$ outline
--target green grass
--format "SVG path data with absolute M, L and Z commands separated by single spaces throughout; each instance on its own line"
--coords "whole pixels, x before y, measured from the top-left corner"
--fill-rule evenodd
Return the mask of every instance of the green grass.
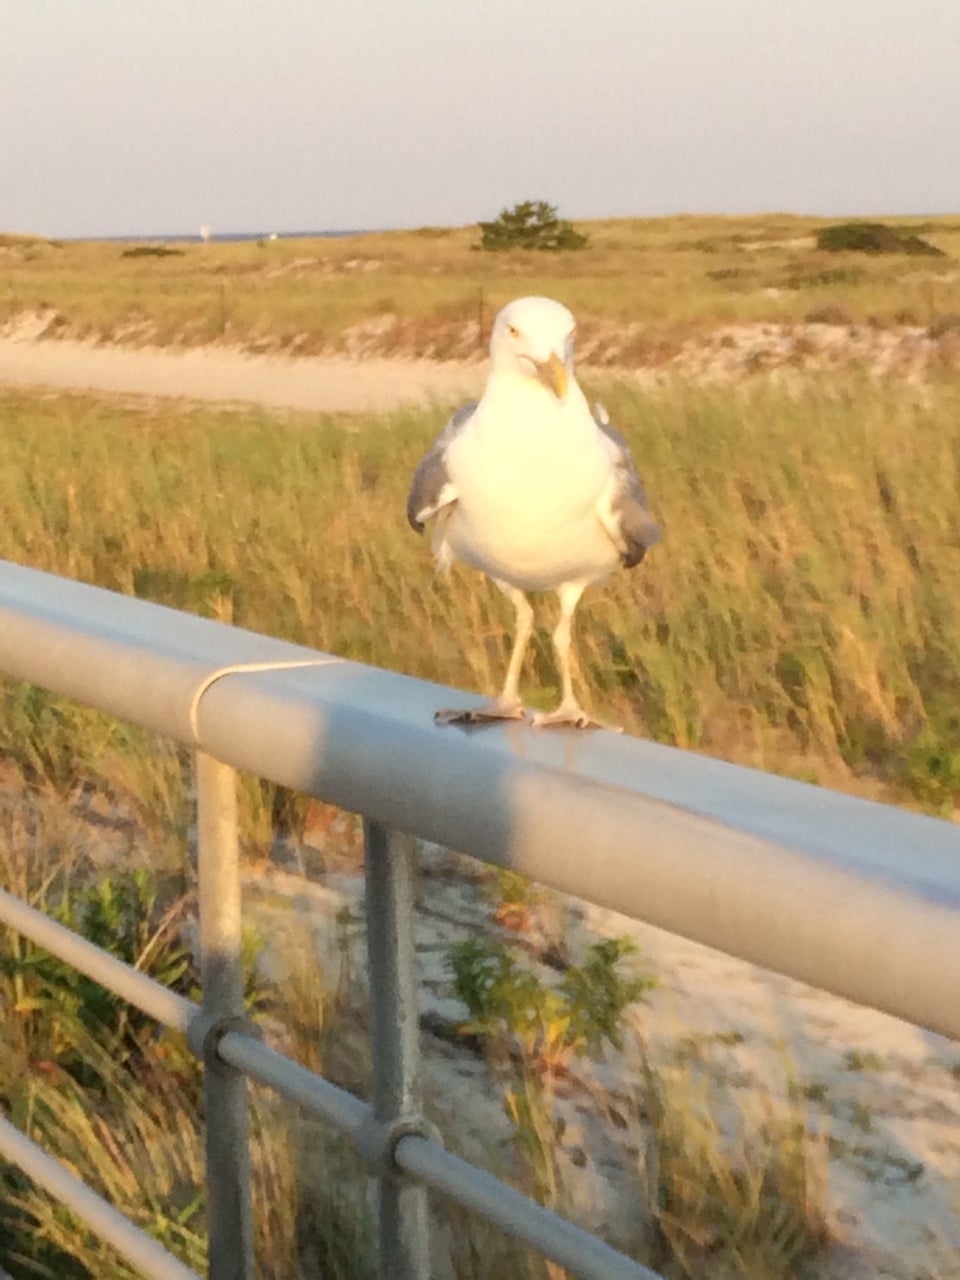
M 0 1106 L 13 1122 L 200 1274 L 206 1273 L 206 1243 L 201 1072 L 179 1037 L 141 1017 L 11 930 L 0 930 Z M 619 1244 L 671 1276 L 745 1275 L 754 1280 L 787 1280 L 826 1247 L 822 1179 L 801 1106 L 769 1099 L 732 1100 L 703 1063 L 681 1066 L 630 1056 L 625 1089 L 589 1085 L 582 1100 L 601 1119 L 632 1135 L 621 1153 L 622 1192 L 630 1208 Z M 631 948 L 610 939 L 588 948 L 555 985 L 544 986 L 527 958 L 500 965 L 496 948 L 451 951 L 460 989 L 477 1021 L 510 1118 L 509 1142 L 466 1131 L 440 1090 L 430 1091 L 426 1110 L 452 1147 L 577 1219 L 588 1206 L 568 1196 L 569 1158 L 561 1153 L 564 1124 L 555 1103 L 570 1088 L 566 1065 L 598 1052 L 601 1041 L 637 1048 L 627 1008 L 651 983 L 625 967 Z M 195 897 L 180 878 L 153 870 L 157 852 L 149 830 L 138 824 L 131 848 L 104 863 L 103 834 L 129 825 L 120 812 L 92 822 L 79 803 L 20 787 L 8 773 L 0 790 L 0 882 L 155 978 L 193 995 L 199 974 L 180 932 L 195 935 Z M 257 1273 L 265 1280 L 368 1280 L 375 1272 L 367 1179 L 358 1156 L 325 1125 L 261 1088 L 251 1087 L 251 1145 Z M 317 954 L 318 925 L 291 901 L 258 915 L 258 893 L 247 897 L 269 952 L 264 972 L 248 958 L 248 1000 L 272 1045 L 361 1096 L 371 1096 L 368 1001 L 357 971 L 356 939 L 341 931 L 337 959 L 326 971 Z M 133 1280 L 133 1271 L 75 1217 L 10 1165 L 0 1168 L 0 1266 L 27 1280 Z M 450 1274 L 458 1280 L 558 1280 L 561 1270 L 466 1211 L 437 1198 L 432 1207 L 439 1254 L 449 1250 Z
M 790 774 L 895 796 L 948 815 L 958 803 L 960 751 L 960 382 L 944 378 L 923 389 L 848 376 L 779 385 L 759 379 L 722 392 L 678 383 L 651 393 L 623 383 L 598 388 L 635 451 L 666 536 L 641 568 L 589 593 L 578 617 L 578 647 L 587 698 L 596 711 L 655 738 Z M 309 418 L 7 393 L 0 395 L 0 556 L 221 619 L 366 662 L 480 691 L 499 687 L 508 650 L 512 611 L 478 575 L 463 570 L 437 582 L 428 546 L 405 526 L 404 497 L 413 466 L 445 416 L 441 410 L 359 419 Z M 0 746 L 69 784 L 72 757 L 32 726 L 46 723 L 76 742 L 72 722 L 83 714 L 12 686 Z M 135 777 L 144 736 L 100 728 L 88 732 L 87 757 L 126 770 L 134 794 L 151 779 Z M 550 703 L 558 694 L 549 638 L 540 630 L 524 674 L 525 694 L 531 704 Z M 179 808 L 183 786 L 174 752 L 151 804 Z M 548 626 L 556 609 L 548 597 L 540 613 Z
M 574 254 L 479 253 L 477 227 L 365 234 L 342 239 L 182 245 L 174 255 L 131 254 L 128 246 L 99 242 L 57 242 L 0 236 L 0 321 L 45 308 L 57 312 L 54 333 L 110 341 L 194 344 L 225 341 L 253 349 L 311 352 L 348 348 L 356 326 L 393 317 L 371 344 L 380 352 L 454 357 L 475 354 L 495 310 L 521 293 L 547 293 L 567 303 L 579 318 L 581 341 L 595 351 L 593 359 L 644 363 L 692 334 L 734 322 L 796 322 L 827 302 L 839 306 L 856 322 L 888 325 L 905 316 L 928 326 L 960 312 L 960 217 L 886 219 L 901 232 L 923 235 L 948 255 L 928 261 L 898 254 L 827 253 L 815 248 L 815 236 L 828 220 L 771 214 L 753 217 L 681 217 L 609 220 L 581 225 L 591 238 L 589 247 Z M 626 339 L 617 332 L 625 323 L 635 326 Z
M 181 1041 L 15 932 L 0 929 L 0 1111 L 199 1274 L 206 1274 L 206 1244 L 201 1071 Z M 0 790 L 0 884 L 160 982 L 195 996 L 199 970 L 181 936 L 185 923 L 196 928 L 194 895 L 183 893 L 183 878 L 154 870 L 158 850 L 148 829 L 138 825 L 134 848 L 104 864 L 102 842 L 110 822 L 84 820 L 81 806 L 11 786 L 9 776 Z M 290 1277 L 293 1258 L 301 1265 L 297 1274 L 329 1280 L 366 1280 L 373 1274 L 370 1225 L 360 1161 L 328 1128 L 315 1125 L 269 1091 L 253 1088 L 251 1149 L 258 1276 L 271 1280 Z M 130 1280 L 136 1275 L 85 1225 L 9 1164 L 0 1163 L 0 1265 L 18 1276 L 65 1280 Z M 292 946 L 291 960 L 304 966 L 297 981 L 267 986 L 248 947 L 247 1007 L 265 1019 L 269 1034 L 282 1027 L 287 1051 L 316 1068 L 338 1069 L 323 1059 L 326 1044 L 336 1049 L 346 1032 L 318 961 L 306 969 L 307 948 Z M 114 813 L 112 827 L 123 827 L 127 819 Z

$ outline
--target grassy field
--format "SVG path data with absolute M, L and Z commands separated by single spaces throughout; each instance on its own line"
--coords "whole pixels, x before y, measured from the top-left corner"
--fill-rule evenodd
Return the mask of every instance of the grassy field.
M 477 227 L 366 234 L 346 238 L 172 245 L 160 257 L 139 246 L 102 242 L 60 242 L 0 235 L 0 324 L 40 312 L 49 313 L 50 333 L 126 343 L 193 344 L 224 341 L 254 350 L 353 351 L 467 357 L 481 349 L 493 312 L 521 293 L 546 293 L 567 303 L 579 317 L 582 347 L 598 362 L 641 364 L 660 361 L 685 339 L 725 324 L 759 322 L 797 323 L 828 306 L 852 323 L 944 327 L 960 322 L 960 216 L 886 220 L 926 238 L 948 256 L 940 258 L 824 252 L 815 248 L 815 234 L 828 220 L 781 215 L 754 217 L 681 217 L 613 220 L 581 224 L 591 239 L 587 250 L 562 254 L 477 252 Z
M 743 378 L 721 387 L 675 378 L 653 387 L 596 373 L 592 385 L 631 444 L 666 536 L 640 568 L 588 593 L 577 620 L 584 704 L 634 733 L 952 817 L 960 817 L 960 374 L 946 362 L 919 382 L 854 370 Z M 324 417 L 0 389 L 0 556 L 396 670 L 486 692 L 502 683 L 513 613 L 501 595 L 467 570 L 436 580 L 428 545 L 407 528 L 403 504 L 412 469 L 446 416 L 443 408 L 385 415 Z M 547 292 L 571 304 L 596 361 L 655 362 L 677 342 L 730 322 L 794 322 L 829 304 L 860 324 L 950 327 L 960 312 L 960 218 L 899 220 L 946 250 L 950 259 L 825 255 L 812 248 L 817 219 L 675 219 L 588 224 L 593 247 L 578 255 L 484 255 L 471 250 L 476 231 L 432 229 L 328 241 L 193 245 L 166 256 L 124 256 L 129 246 L 0 238 L 0 323 L 55 311 L 49 333 L 134 343 L 230 342 L 252 349 L 307 351 L 364 348 L 405 354 L 473 355 L 497 305 L 522 292 Z M 127 960 L 149 952 L 179 966 L 182 874 L 191 821 L 187 759 L 175 747 L 12 681 L 0 687 L 0 881 L 80 928 L 139 894 Z M 67 977 L 11 933 L 0 936 L 0 1103 L 201 1271 L 203 1248 L 197 1073 L 182 1051 L 117 1010 L 95 1031 Z M 657 1157 L 636 1190 L 660 1227 L 638 1254 L 676 1276 L 784 1277 L 812 1274 L 828 1236 L 801 1115 L 767 1113 L 743 1121 L 753 1147 L 731 1155 L 699 1077 L 641 1074 L 635 1117 Z M 259 1242 L 266 1276 L 289 1274 L 287 1259 L 307 1247 L 301 1273 L 364 1280 L 372 1273 L 364 1192 L 341 1152 L 311 1151 L 341 1172 L 305 1166 L 303 1125 L 258 1096 L 255 1126 Z M 0 1184 L 0 1262 L 28 1275 L 127 1280 L 128 1272 L 10 1170 Z M 292 1052 L 363 1092 L 364 1082 L 340 1074 L 363 1069 L 363 1015 L 337 1010 L 314 965 L 273 986 L 263 1010 L 294 1039 Z M 511 1275 L 543 1280 L 554 1274 L 455 1219 L 462 1280 Z M 266 857 L 278 819 L 294 826 L 301 812 L 264 784 L 242 779 L 245 852 Z M 547 597 L 521 687 L 529 706 L 551 706 L 559 695 L 549 636 L 556 604 Z M 163 881 L 154 899 L 93 846 L 110 824 L 80 821 L 92 794 L 125 835 L 127 854 Z M 174 1136 L 164 1133 L 161 1109 L 178 1117 Z M 518 1124 L 546 1158 L 548 1141 Z
M 590 593 L 578 617 L 579 649 L 589 704 L 631 731 L 794 775 L 901 798 L 938 812 L 954 812 L 960 781 L 960 381 L 944 378 L 922 389 L 847 376 L 783 386 L 760 379 L 723 392 L 681 383 L 648 392 L 623 382 L 597 386 L 632 445 L 667 536 L 640 569 Z M 368 662 L 470 688 L 493 691 L 502 680 L 512 613 L 498 593 L 466 570 L 436 582 L 428 546 L 404 524 L 404 497 L 413 465 L 443 419 L 442 411 L 321 420 L 8 393 L 0 397 L 0 555 Z M 548 637 L 541 629 L 522 683 L 530 704 L 550 704 L 558 694 Z M 547 597 L 540 616 L 549 624 L 556 605 Z

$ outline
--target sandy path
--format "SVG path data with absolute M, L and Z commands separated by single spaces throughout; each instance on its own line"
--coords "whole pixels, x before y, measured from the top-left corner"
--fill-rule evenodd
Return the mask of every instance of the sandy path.
M 272 357 L 211 348 L 176 351 L 101 346 L 69 340 L 33 340 L 20 337 L 0 337 L 0 383 L 174 397 L 223 402 L 244 402 L 309 411 L 384 411 L 406 404 L 451 403 L 478 394 L 482 379 L 482 366 L 428 361 L 371 359 L 360 362 L 344 357 Z

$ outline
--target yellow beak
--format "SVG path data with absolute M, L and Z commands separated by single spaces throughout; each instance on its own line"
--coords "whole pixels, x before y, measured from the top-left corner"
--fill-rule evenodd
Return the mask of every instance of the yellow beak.
M 567 371 L 563 363 L 556 354 L 552 353 L 547 361 L 536 364 L 537 377 L 544 385 L 560 399 L 565 398 L 568 385 Z

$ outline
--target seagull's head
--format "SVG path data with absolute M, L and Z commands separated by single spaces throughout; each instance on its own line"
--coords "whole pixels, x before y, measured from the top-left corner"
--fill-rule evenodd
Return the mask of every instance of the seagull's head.
M 559 399 L 564 399 L 573 376 L 575 318 L 565 306 L 549 298 L 532 296 L 518 299 L 510 303 L 499 312 L 494 323 L 490 345 L 491 367 L 494 373 L 510 373 L 537 380 Z

